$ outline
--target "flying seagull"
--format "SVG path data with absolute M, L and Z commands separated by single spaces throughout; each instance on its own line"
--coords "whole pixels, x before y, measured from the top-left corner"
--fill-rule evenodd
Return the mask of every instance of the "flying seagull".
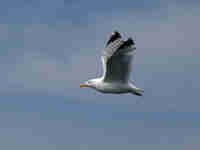
M 101 57 L 103 68 L 103 73 L 102 77 L 94 79 L 89 80 L 82 84 L 80 84 L 80 87 L 89 87 L 94 89 L 100 92 L 105 93 L 121 94 L 124 93 L 131 93 L 138 96 L 142 96 L 144 90 L 136 87 L 134 82 L 129 79 L 130 78 L 131 66 L 132 59 L 135 54 L 136 50 L 136 47 L 134 42 L 132 38 L 128 38 L 128 39 L 124 41 L 118 31 L 114 31 L 106 44 L 106 46 L 103 51 L 103 55 Z

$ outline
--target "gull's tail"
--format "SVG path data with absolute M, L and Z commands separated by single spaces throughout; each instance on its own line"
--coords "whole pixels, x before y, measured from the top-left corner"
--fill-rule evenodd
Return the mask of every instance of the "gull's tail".
M 137 88 L 133 90 L 135 91 L 131 92 L 135 95 L 139 96 L 143 96 L 144 92 L 144 90 L 139 88 Z

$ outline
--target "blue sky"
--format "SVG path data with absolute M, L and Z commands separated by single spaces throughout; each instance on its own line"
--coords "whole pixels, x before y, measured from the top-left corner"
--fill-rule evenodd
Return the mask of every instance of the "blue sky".
M 148 149 L 157 150 L 174 149 L 178 150 L 189 149 L 198 149 L 200 137 L 199 85 L 200 81 L 199 59 L 200 55 L 199 36 L 200 16 L 199 1 L 195 0 L 160 1 L 156 0 L 152 1 L 137 0 L 133 1 L 94 1 L 40 0 L 8 0 L 0 2 L 0 67 L 1 71 L 0 80 L 0 149 L 8 150 L 13 149 L 28 150 L 64 150 L 68 149 L 73 150 L 113 149 L 117 150 Z M 145 92 L 144 97 L 138 97 L 131 95 L 105 95 L 89 89 L 80 89 L 78 84 L 101 73 L 101 66 L 100 57 L 106 41 L 114 29 L 119 30 L 125 37 L 130 36 L 136 39 L 137 54 L 134 60 L 132 78 L 136 80 L 137 87 L 144 88 Z

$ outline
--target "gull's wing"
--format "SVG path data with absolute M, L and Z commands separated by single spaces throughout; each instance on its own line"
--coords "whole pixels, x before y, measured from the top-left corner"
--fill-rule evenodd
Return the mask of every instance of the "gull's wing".
M 103 66 L 104 72 L 103 77 L 104 81 L 112 82 L 127 82 L 129 78 L 131 69 L 131 65 L 132 59 L 136 49 L 130 41 L 131 39 L 124 41 L 120 38 L 119 38 L 108 45 L 104 50 L 104 54 L 102 57 Z

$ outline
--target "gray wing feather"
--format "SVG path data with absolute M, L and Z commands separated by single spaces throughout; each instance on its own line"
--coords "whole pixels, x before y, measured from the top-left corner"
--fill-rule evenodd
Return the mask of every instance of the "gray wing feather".
M 120 46 L 122 46 L 124 42 L 121 38 L 119 38 L 117 39 L 111 43 L 105 48 L 103 52 L 103 56 L 107 59 L 108 59 L 114 55 L 114 53 L 115 53 L 119 50 Z
M 134 53 L 136 48 L 134 47 L 126 47 L 122 49 L 119 49 L 119 47 L 124 43 L 121 39 L 118 41 L 114 41 L 111 45 L 104 49 L 103 62 L 104 73 L 103 77 L 104 81 L 113 82 L 111 81 L 123 82 L 127 82 L 129 78 L 131 70 L 131 64 L 133 56 Z

